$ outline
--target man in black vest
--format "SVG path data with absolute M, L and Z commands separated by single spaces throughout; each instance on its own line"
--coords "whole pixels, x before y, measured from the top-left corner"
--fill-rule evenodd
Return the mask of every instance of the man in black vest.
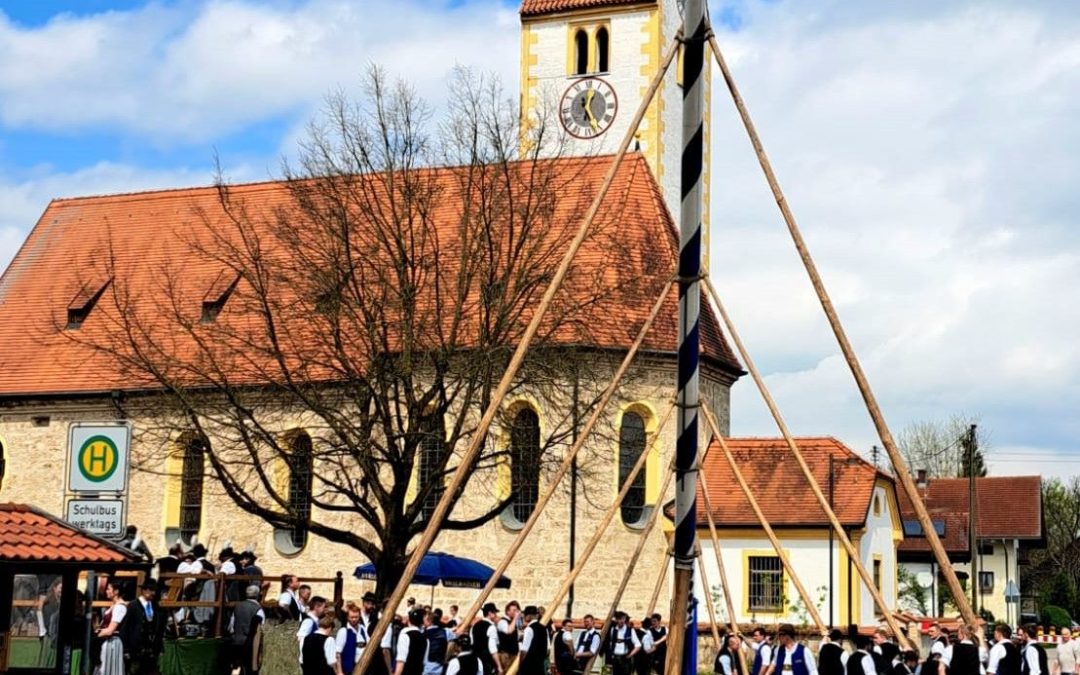
M 594 617 L 588 613 L 583 619 L 583 632 L 579 635 L 575 652 L 575 658 L 577 662 L 577 672 L 582 672 L 586 668 L 588 664 L 600 651 L 600 633 L 595 629 L 594 622 Z
M 906 650 L 901 653 L 899 661 L 892 670 L 892 675 L 913 675 L 918 665 L 919 659 L 919 653 L 913 650 Z
M 994 636 L 995 644 L 990 648 L 987 669 L 988 675 L 1020 675 L 1021 663 L 1019 648 L 1012 642 L 1012 632 L 1010 627 L 1003 623 L 998 623 L 994 629 Z
M 1019 629 L 1019 635 L 1022 646 L 1021 657 L 1021 675 L 1049 675 L 1048 660 L 1045 650 L 1037 643 L 1037 627 L 1033 624 L 1026 624 Z
M 634 658 L 641 648 L 641 643 L 635 631 L 629 624 L 627 613 L 618 610 L 614 616 L 616 624 L 612 627 L 608 640 L 607 662 L 612 665 L 613 675 L 630 675 L 633 671 L 632 663 Z
M 455 657 L 451 659 L 447 667 L 446 675 L 480 675 L 482 667 L 478 658 L 472 651 L 471 638 L 467 635 L 460 635 L 455 640 L 458 649 L 458 653 Z
M 874 659 L 876 669 L 878 673 L 890 673 L 899 654 L 899 647 L 889 639 L 887 631 L 883 628 L 879 628 L 875 630 L 873 637 L 874 645 L 872 649 L 871 654 Z
M 645 617 L 640 624 L 636 632 L 642 647 L 634 657 L 633 661 L 633 665 L 636 675 L 649 675 L 652 664 L 653 653 L 655 648 L 653 643 L 651 629 L 651 617 Z
M 472 649 L 483 667 L 484 675 L 491 675 L 503 672 L 497 657 L 498 651 L 498 638 L 495 624 L 498 614 L 497 608 L 494 603 L 487 602 L 482 608 L 482 617 L 472 627 L 470 632 Z
M 957 642 L 953 644 L 951 652 L 944 657 L 942 663 L 948 668 L 951 675 L 981 675 L 981 666 L 978 647 L 973 640 L 975 629 L 969 625 L 961 625 L 958 629 Z
M 574 656 L 574 642 L 572 620 L 569 616 L 561 622 L 559 629 L 554 636 L 554 664 L 558 675 L 573 675 L 577 665 Z
M 844 675 L 847 661 L 849 656 L 842 646 L 843 633 L 838 629 L 834 628 L 829 632 L 828 639 L 823 641 L 819 649 L 818 665 L 817 666 L 819 675 Z
M 425 668 L 426 675 L 442 675 L 445 666 L 449 643 L 454 634 L 441 624 L 441 610 L 436 609 L 432 612 L 426 613 L 425 617 L 423 633 L 428 642 L 428 650 Z
M 424 669 L 428 654 L 428 642 L 421 629 L 424 623 L 425 613 L 423 609 L 412 609 L 408 615 L 408 624 L 401 632 L 398 638 L 396 653 L 396 664 L 394 675 L 424 675 Z
M 504 617 L 498 620 L 497 625 L 499 661 L 502 673 L 506 671 L 519 653 L 519 634 L 518 629 L 520 606 L 517 601 L 512 601 L 505 606 Z
M 520 663 L 518 672 L 522 675 L 545 675 L 545 663 L 549 648 L 547 628 L 538 621 L 539 613 L 537 607 L 529 605 L 523 611 L 525 626 L 519 654 Z
M 856 651 L 850 656 L 845 667 L 845 671 L 846 675 L 877 675 L 874 659 L 870 653 L 871 643 L 870 639 L 861 635 L 856 635 L 855 640 Z
M 336 663 L 336 647 L 335 642 L 330 636 L 336 622 L 332 615 L 328 614 L 319 619 L 317 630 L 304 637 L 301 649 L 302 657 L 302 675 L 334 675 Z
M 662 623 L 662 616 L 658 612 L 651 615 L 651 630 L 653 645 L 653 651 L 652 658 L 653 666 L 653 671 L 659 674 L 664 673 L 666 665 L 667 644 L 668 634 L 667 628 Z

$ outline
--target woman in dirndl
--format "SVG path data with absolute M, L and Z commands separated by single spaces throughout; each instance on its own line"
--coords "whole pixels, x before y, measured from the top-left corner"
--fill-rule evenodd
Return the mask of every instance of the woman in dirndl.
M 127 607 L 122 598 L 116 581 L 110 580 L 105 589 L 106 598 L 113 603 L 103 616 L 101 626 L 97 632 L 97 636 L 102 642 L 100 657 L 100 664 L 95 671 L 95 675 L 124 675 L 125 671 L 124 660 L 124 648 L 119 633 L 120 627 L 126 616 Z

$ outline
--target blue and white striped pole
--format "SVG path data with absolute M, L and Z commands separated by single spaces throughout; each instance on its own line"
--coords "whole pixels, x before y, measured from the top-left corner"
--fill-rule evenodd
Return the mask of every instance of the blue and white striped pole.
M 706 33 L 705 0 L 685 0 L 683 19 L 683 109 L 682 136 L 679 283 L 678 410 L 678 435 L 676 451 L 676 478 L 674 556 L 675 578 L 671 625 L 687 624 L 695 619 L 692 600 L 695 548 L 697 531 L 696 516 L 700 340 L 699 329 L 703 192 L 704 85 L 703 74 Z M 681 673 L 691 675 L 696 658 L 696 632 L 683 629 L 681 637 L 681 663 Z M 677 671 L 669 666 L 667 675 L 676 675 Z

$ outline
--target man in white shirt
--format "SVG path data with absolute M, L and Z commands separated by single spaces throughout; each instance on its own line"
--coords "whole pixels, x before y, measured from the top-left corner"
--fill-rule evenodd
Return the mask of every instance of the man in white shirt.
M 773 648 L 769 643 L 764 629 L 757 625 L 752 631 L 751 635 L 750 646 L 755 655 L 752 664 L 750 675 L 761 675 L 767 671 L 772 663 Z
M 615 622 L 608 639 L 609 643 L 608 662 L 612 665 L 613 675 L 630 675 L 633 671 L 632 663 L 634 656 L 643 648 L 635 630 L 628 624 L 628 615 L 624 612 L 618 611 L 614 614 Z
M 575 650 L 575 658 L 578 664 L 578 669 L 580 670 L 585 668 L 590 660 L 594 658 L 598 653 L 600 648 L 600 637 L 599 633 L 595 628 L 595 619 L 591 614 L 587 614 L 583 619 L 583 631 L 578 637 Z
M 299 578 L 295 575 L 283 575 L 283 589 L 278 599 L 278 605 L 280 613 L 283 618 L 300 621 L 307 611 L 300 599 L 298 595 L 298 589 L 300 585 Z
M 368 630 L 361 620 L 361 612 L 359 607 L 351 603 L 346 607 L 346 624 L 338 630 L 335 640 L 336 663 L 335 665 L 336 675 L 352 675 L 353 668 L 360 660 L 369 640 Z
M 319 625 L 321 618 L 325 615 L 326 601 L 323 597 L 315 596 L 311 601 L 311 606 L 306 616 L 302 619 L 298 630 L 296 634 L 300 647 L 299 663 L 303 664 L 303 646 L 305 638 L 318 630 Z
M 766 674 L 787 675 L 816 675 L 817 669 L 813 656 L 807 648 L 795 641 L 795 631 L 792 624 L 781 624 L 777 633 L 779 645 Z
M 397 643 L 394 675 L 423 675 L 428 656 L 427 642 L 421 631 L 425 616 L 424 609 L 412 609 L 408 615 L 408 624 L 399 634 Z
M 1020 627 L 1018 634 L 1023 645 L 1021 653 L 1021 675 L 1049 675 L 1046 653 L 1037 642 L 1037 630 L 1033 623 Z
M 1056 649 L 1056 655 L 1054 661 L 1055 675 L 1076 675 L 1077 671 L 1077 658 L 1078 654 L 1077 649 L 1078 642 L 1071 639 L 1071 628 L 1065 627 L 1060 630 L 1060 639 Z
M 852 654 L 845 665 L 845 671 L 847 675 L 878 675 L 877 666 L 872 652 L 871 639 L 861 635 L 857 635 L 854 640 L 856 648 L 855 652 Z M 884 672 L 880 675 L 889 675 Z

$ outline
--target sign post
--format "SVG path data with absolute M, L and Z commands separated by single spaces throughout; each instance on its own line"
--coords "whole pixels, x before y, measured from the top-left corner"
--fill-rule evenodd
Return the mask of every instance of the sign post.
M 73 423 L 69 430 L 67 483 L 69 496 L 66 506 L 66 518 L 68 522 L 90 533 L 104 537 L 118 538 L 124 535 L 128 480 L 130 465 L 131 425 L 125 422 L 113 423 Z

